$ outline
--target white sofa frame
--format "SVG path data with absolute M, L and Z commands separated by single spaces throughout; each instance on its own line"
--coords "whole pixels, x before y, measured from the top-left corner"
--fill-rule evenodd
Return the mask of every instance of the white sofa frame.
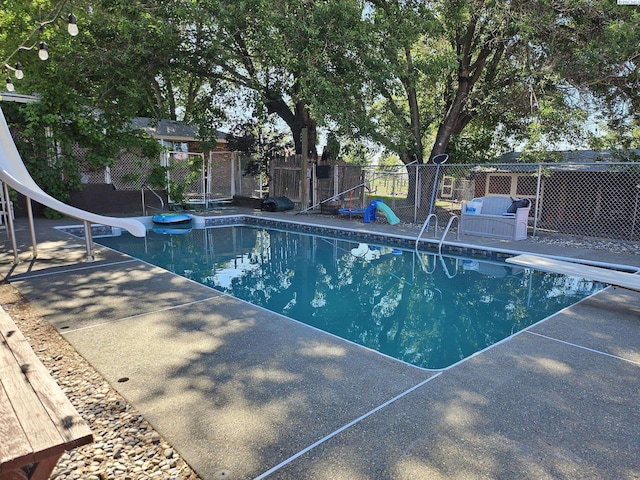
M 460 218 L 460 233 L 465 234 L 513 240 L 521 240 L 526 239 L 528 231 L 528 220 L 530 207 L 518 208 L 514 214 L 508 214 L 507 211 L 514 201 L 519 199 L 506 196 L 487 196 L 474 198 L 472 202 L 483 202 L 479 213 L 471 213 L 467 211 L 468 202 L 463 203 Z

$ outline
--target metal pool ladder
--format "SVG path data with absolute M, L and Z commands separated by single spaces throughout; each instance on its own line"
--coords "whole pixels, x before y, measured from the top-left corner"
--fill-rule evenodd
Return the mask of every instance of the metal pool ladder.
M 435 220 L 434 225 L 434 238 L 436 237 L 438 228 L 438 219 L 436 213 L 432 213 L 427 216 L 418 236 L 417 237 L 415 242 L 415 246 L 416 252 L 418 249 L 418 245 L 421 238 L 425 230 L 428 230 L 432 216 Z M 459 219 L 458 215 L 453 215 L 449 220 L 442 236 L 439 242 L 438 247 L 438 252 L 441 252 L 442 245 L 454 221 L 457 220 L 459 224 Z M 460 233 L 458 228 L 456 235 L 456 240 L 459 240 Z

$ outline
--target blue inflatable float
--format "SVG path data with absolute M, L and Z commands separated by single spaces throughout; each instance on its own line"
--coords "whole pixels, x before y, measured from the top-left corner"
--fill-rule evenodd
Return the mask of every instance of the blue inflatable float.
M 157 225 L 186 225 L 192 223 L 193 219 L 191 215 L 184 213 L 163 213 L 152 216 L 152 222 Z

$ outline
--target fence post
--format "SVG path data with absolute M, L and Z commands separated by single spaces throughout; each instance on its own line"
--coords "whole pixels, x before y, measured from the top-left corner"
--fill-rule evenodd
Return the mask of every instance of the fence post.
M 638 206 L 640 191 L 640 184 L 637 184 L 635 187 L 636 190 L 633 217 L 630 236 L 629 235 L 629 240 L 632 240 L 634 235 L 638 210 Z
M 312 205 L 318 205 L 318 200 L 319 196 L 318 191 L 318 185 L 316 165 L 315 163 L 312 163 L 311 169 L 312 201 Z
M 242 186 L 242 159 L 240 155 L 237 155 L 237 184 L 238 188 L 237 190 L 239 195 L 243 195 Z
M 231 170 L 230 175 L 231 173 L 231 192 L 230 192 L 232 197 L 235 196 L 236 191 L 235 188 L 235 161 L 237 154 L 237 152 L 232 152 L 230 166 Z
M 538 216 L 539 212 L 540 198 L 541 181 L 542 175 L 542 164 L 538 164 L 538 168 L 537 175 L 538 175 L 536 189 L 535 203 L 534 214 L 534 220 L 532 236 L 536 238 Z
M 392 208 L 395 208 L 396 198 L 395 192 L 396 188 L 396 182 L 397 172 L 393 172 L 392 177 Z
M 307 175 L 308 159 L 308 137 L 307 128 L 303 128 L 301 133 L 302 137 L 302 156 L 301 179 L 302 183 L 300 191 L 301 203 L 301 210 L 305 210 L 307 207 L 308 185 L 309 179 Z
M 200 180 L 201 180 L 200 184 L 202 195 L 202 200 L 205 207 L 206 208 L 208 204 L 208 196 L 206 191 L 207 185 L 206 179 L 205 160 L 205 156 L 202 152 L 197 155 L 200 157 L 201 163 Z
M 416 162 L 415 168 L 414 191 L 414 213 L 413 222 L 417 224 L 417 215 L 419 196 L 418 191 L 421 186 L 419 186 L 420 182 L 419 181 L 419 166 Z
M 207 158 L 206 171 L 206 188 L 205 193 L 207 200 L 207 207 L 208 205 L 208 201 L 211 200 L 212 194 L 211 196 L 212 190 L 212 161 L 213 151 L 210 150 Z

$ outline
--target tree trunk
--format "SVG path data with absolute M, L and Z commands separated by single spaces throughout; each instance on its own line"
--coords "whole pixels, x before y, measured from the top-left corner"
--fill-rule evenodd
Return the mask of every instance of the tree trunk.
M 423 163 L 423 147 L 421 127 L 419 107 L 415 84 L 415 76 L 413 72 L 413 63 L 410 48 L 405 49 L 405 55 L 407 63 L 407 76 L 404 82 L 406 90 L 409 108 L 411 126 L 411 130 L 414 142 L 412 156 L 416 157 L 405 162 L 405 164 L 417 159 L 418 163 Z
M 466 117 L 463 113 L 471 88 L 471 83 L 468 78 L 460 77 L 455 97 L 443 121 L 439 126 L 435 141 L 431 153 L 430 158 L 440 154 L 446 153 L 450 139 L 452 134 L 461 132 L 460 124 L 466 125 L 470 119 Z
M 267 100 L 266 105 L 268 113 L 278 115 L 289 127 L 292 133 L 296 154 L 302 154 L 303 143 L 301 136 L 304 128 L 307 128 L 307 133 L 309 149 L 308 155 L 314 158 L 317 154 L 316 143 L 317 134 L 316 121 L 311 117 L 305 102 L 297 102 L 295 106 L 295 114 L 281 97 L 277 99 L 268 101 Z

